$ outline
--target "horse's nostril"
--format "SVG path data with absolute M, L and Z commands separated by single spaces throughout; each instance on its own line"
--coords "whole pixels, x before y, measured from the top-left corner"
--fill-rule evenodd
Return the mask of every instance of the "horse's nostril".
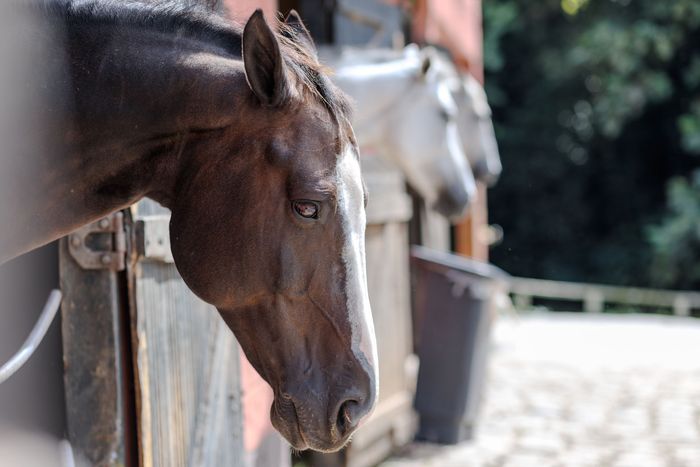
M 340 407 L 337 417 L 336 426 L 338 430 L 339 434 L 343 435 L 345 433 L 347 425 L 346 407 L 346 403 L 343 403 Z
M 336 425 L 339 434 L 342 438 L 349 432 L 354 430 L 358 422 L 357 416 L 359 411 L 359 403 L 355 400 L 347 400 L 341 404 L 338 411 Z
M 433 207 L 438 212 L 451 219 L 459 219 L 465 212 L 473 197 L 473 193 L 471 193 L 467 190 L 460 189 L 460 187 L 454 187 L 450 188 L 447 188 L 440 193 Z

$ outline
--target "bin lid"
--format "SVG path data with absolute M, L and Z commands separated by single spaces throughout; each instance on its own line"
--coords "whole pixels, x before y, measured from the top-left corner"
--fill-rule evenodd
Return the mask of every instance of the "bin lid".
M 420 264 L 425 267 L 442 272 L 453 271 L 460 273 L 485 279 L 494 280 L 498 282 L 509 283 L 511 276 L 506 272 L 492 264 L 479 261 L 450 253 L 436 250 L 421 246 L 415 245 L 411 247 L 411 258 L 414 263 Z

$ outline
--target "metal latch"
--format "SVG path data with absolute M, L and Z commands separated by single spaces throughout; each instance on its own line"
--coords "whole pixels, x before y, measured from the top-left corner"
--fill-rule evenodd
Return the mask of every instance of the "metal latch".
M 95 222 L 84 226 L 70 234 L 68 244 L 70 254 L 82 268 L 91 270 L 104 269 L 115 271 L 125 270 L 126 256 L 126 237 L 122 212 L 116 212 Z

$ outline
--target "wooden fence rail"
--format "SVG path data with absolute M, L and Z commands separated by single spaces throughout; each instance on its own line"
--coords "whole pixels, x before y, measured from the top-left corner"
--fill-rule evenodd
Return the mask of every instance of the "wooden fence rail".
M 524 278 L 512 278 L 511 289 L 515 304 L 518 309 L 531 308 L 533 298 L 579 301 L 583 302 L 583 311 L 596 313 L 603 311 L 605 304 L 616 304 L 666 308 L 672 309 L 674 316 L 690 316 L 692 310 L 700 310 L 700 292 L 621 287 L 596 284 L 588 284 Z

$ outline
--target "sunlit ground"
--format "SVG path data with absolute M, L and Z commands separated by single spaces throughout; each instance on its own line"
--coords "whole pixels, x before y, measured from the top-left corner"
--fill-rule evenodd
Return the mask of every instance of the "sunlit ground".
M 558 466 L 565 467 L 700 467 L 700 320 L 665 316 L 557 314 L 534 313 L 500 319 L 496 327 L 487 393 L 476 440 L 453 447 L 414 446 L 410 452 L 411 461 L 398 459 L 387 462 L 383 466 L 538 467 Z

